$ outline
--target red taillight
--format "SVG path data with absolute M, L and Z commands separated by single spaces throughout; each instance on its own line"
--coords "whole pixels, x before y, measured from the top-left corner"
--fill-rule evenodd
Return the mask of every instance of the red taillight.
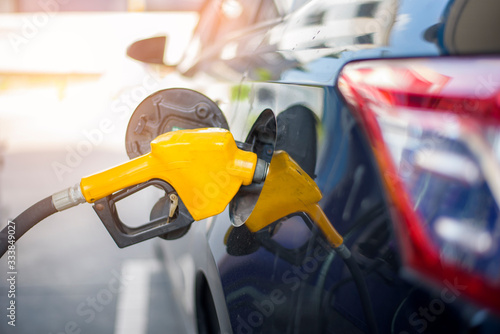
M 396 228 L 404 262 L 407 267 L 445 288 L 454 285 L 460 287 L 454 291 L 467 296 L 482 305 L 500 312 L 500 76 L 500 59 L 484 58 L 433 58 L 429 59 L 383 60 L 362 61 L 348 64 L 340 74 L 338 85 L 340 91 L 365 129 L 371 144 L 390 198 L 394 205 L 397 215 Z

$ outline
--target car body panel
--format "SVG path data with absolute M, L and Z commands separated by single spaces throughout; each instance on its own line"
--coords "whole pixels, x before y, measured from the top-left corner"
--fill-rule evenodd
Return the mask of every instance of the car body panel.
M 236 140 L 245 141 L 253 124 L 263 110 L 271 109 L 277 119 L 277 140 L 275 150 L 286 150 L 315 181 L 324 196 L 319 204 L 328 218 L 345 239 L 355 258 L 363 265 L 380 333 L 458 332 L 464 324 L 460 301 L 446 304 L 436 317 L 417 312 L 440 300 L 440 291 L 426 289 L 424 282 L 405 279 L 398 254 L 398 247 L 390 224 L 392 213 L 381 182 L 381 174 L 363 130 L 349 110 L 336 87 L 337 76 L 346 63 L 359 59 L 432 57 L 466 53 L 500 53 L 500 48 L 486 43 L 461 44 L 457 42 L 466 29 L 458 23 L 457 7 L 467 8 L 465 1 L 426 0 L 418 1 L 308 1 L 292 12 L 281 4 L 277 15 L 219 36 L 218 40 L 203 45 L 203 39 L 195 34 L 193 50 L 201 50 L 197 55 L 181 64 L 180 71 L 196 80 L 203 72 L 228 83 L 218 99 Z M 356 289 L 343 262 L 325 242 L 324 237 L 309 217 L 296 213 L 254 234 L 244 227 L 233 228 L 228 208 L 223 213 L 206 221 L 196 222 L 186 236 L 178 240 L 160 241 L 174 285 L 184 287 L 178 291 L 187 317 L 192 320 L 188 332 L 193 330 L 196 272 L 202 272 L 208 279 L 222 333 L 300 333 L 304 332 L 353 333 L 369 331 Z M 449 30 L 460 26 L 460 31 L 453 34 Z M 206 94 L 213 97 L 208 86 Z M 482 29 L 492 29 L 493 23 Z M 456 22 L 448 23 L 449 16 Z

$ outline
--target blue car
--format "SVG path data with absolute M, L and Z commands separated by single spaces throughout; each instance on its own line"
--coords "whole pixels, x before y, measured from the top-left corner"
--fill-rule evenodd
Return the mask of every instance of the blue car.
M 192 89 L 203 93 L 203 97 L 185 89 L 166 89 L 149 98 L 155 107 L 142 103 L 142 113 L 200 110 L 200 103 L 216 111 L 198 114 L 204 125 L 228 128 L 241 147 L 248 148 L 270 164 L 270 174 L 284 153 L 296 176 L 280 170 L 281 186 L 265 189 L 270 176 L 261 186 L 243 186 L 224 212 L 157 240 L 159 254 L 174 287 L 175 299 L 188 333 L 500 333 L 500 41 L 495 34 L 500 32 L 499 1 L 447 0 L 400 1 L 396 0 L 216 0 L 206 2 L 185 56 L 179 64 L 169 64 L 163 54 L 168 36 L 140 41 L 128 48 L 129 55 L 141 61 L 167 66 L 184 76 Z M 178 116 L 168 129 L 196 127 L 195 120 Z M 349 253 L 342 255 L 331 244 L 336 230 Z M 167 102 L 176 94 L 188 94 L 177 107 L 170 108 Z M 144 152 L 132 144 L 127 147 L 132 157 Z M 157 125 L 155 135 L 166 130 Z

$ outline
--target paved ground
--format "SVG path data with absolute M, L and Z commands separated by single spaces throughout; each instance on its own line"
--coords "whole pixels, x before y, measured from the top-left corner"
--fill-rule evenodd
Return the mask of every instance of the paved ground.
M 0 333 L 54 333 L 135 333 L 182 333 L 182 325 L 177 322 L 178 312 L 171 302 L 171 289 L 161 268 L 154 258 L 154 240 L 123 249 L 117 247 L 89 204 L 85 204 L 48 218 L 30 231 L 19 241 L 16 256 L 16 327 L 8 325 L 7 311 L 8 303 L 8 271 L 5 257 L 0 260 Z M 0 172 L 0 227 L 5 226 L 8 218 L 13 218 L 24 209 L 38 200 L 75 183 L 80 177 L 116 164 L 126 158 L 125 154 L 95 150 L 65 175 L 62 182 L 57 178 L 52 166 L 56 161 L 64 163 L 68 152 L 31 152 L 7 154 Z M 130 220 L 142 219 L 150 213 L 142 208 L 143 202 L 130 205 L 128 215 Z

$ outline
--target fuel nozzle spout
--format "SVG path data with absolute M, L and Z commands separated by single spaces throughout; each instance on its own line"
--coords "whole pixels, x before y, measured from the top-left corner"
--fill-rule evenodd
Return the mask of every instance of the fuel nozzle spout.
M 264 160 L 260 159 L 257 159 L 257 162 L 253 178 L 253 183 L 261 183 L 265 181 L 269 171 L 269 163 Z

